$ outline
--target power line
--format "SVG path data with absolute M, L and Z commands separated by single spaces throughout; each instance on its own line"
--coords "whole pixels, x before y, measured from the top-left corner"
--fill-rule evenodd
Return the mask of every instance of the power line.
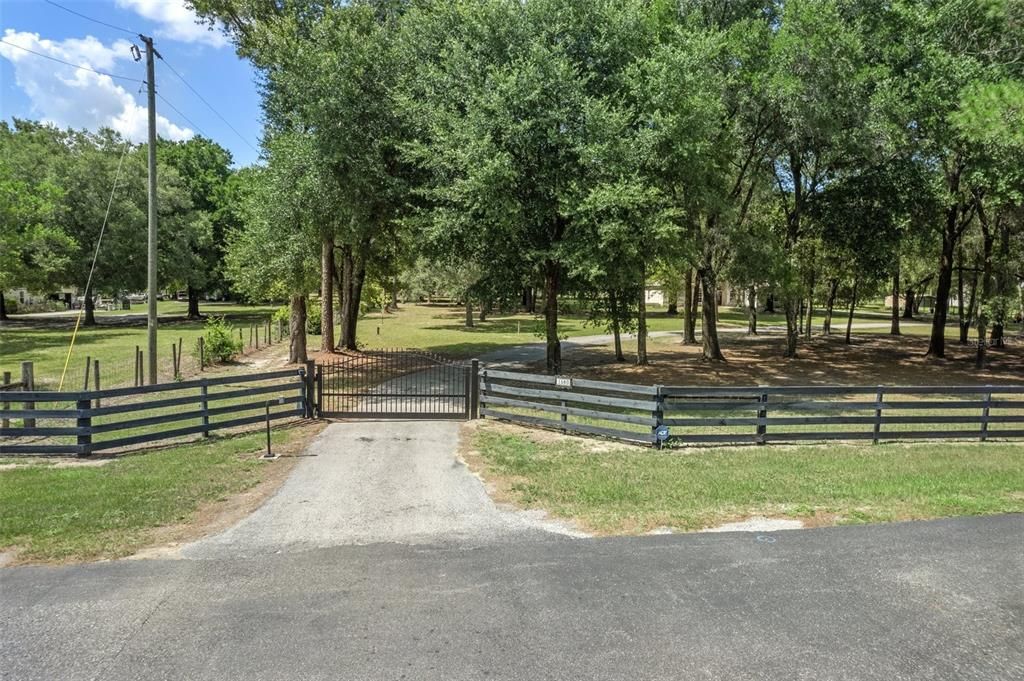
M 259 150 L 254 146 L 236 129 L 231 124 L 227 119 L 223 116 L 176 70 L 167 61 L 167 60 L 158 54 L 161 60 L 174 75 L 183 83 L 230 129 L 234 132 L 237 137 L 241 140 L 255 152 L 259 154 Z
M 105 26 L 134 36 L 139 34 L 139 32 L 105 22 L 86 15 L 59 4 L 50 0 L 44 0 L 49 4 L 60 9 L 77 16 L 97 24 Z
M 144 82 L 142 80 L 118 75 L 103 71 L 96 70 L 89 67 L 82 66 L 47 55 L 2 39 L 0 39 L 0 43 L 8 45 L 32 54 L 41 57 L 81 70 L 88 71 L 100 75 L 102 75 L 117 79 L 140 83 Z
M 156 92 L 156 96 L 160 98 L 164 103 L 174 111 L 183 119 L 203 136 L 208 137 L 201 128 L 192 121 L 160 93 Z

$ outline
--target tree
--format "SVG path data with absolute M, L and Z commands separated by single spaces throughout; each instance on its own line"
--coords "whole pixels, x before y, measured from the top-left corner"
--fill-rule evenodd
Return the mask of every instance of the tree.
M 558 296 L 573 289 L 574 262 L 580 255 L 586 230 L 573 220 L 590 184 L 588 157 L 605 127 L 609 93 L 625 86 L 618 80 L 637 43 L 624 38 L 643 26 L 640 2 L 617 6 L 609 3 L 537 1 L 526 3 L 491 0 L 427 5 L 410 10 L 402 39 L 410 68 L 400 91 L 400 106 L 410 117 L 411 141 L 404 146 L 406 157 L 426 175 L 422 195 L 430 205 L 428 234 L 434 241 L 451 244 L 453 251 L 486 267 L 498 260 L 505 269 L 517 269 L 543 282 L 547 369 L 553 373 L 561 372 L 561 348 L 558 327 Z
M 185 271 L 182 282 L 187 289 L 188 301 L 188 319 L 200 319 L 199 298 L 201 293 L 223 287 L 220 267 L 230 215 L 226 208 L 227 194 L 227 181 L 231 174 L 231 153 L 216 143 L 199 135 L 182 142 L 159 141 L 158 146 L 158 157 L 160 161 L 175 169 L 188 190 L 192 209 L 201 215 L 209 224 L 209 237 L 189 244 L 193 251 L 192 266 Z
M 229 234 L 226 258 L 226 272 L 236 290 L 251 299 L 283 298 L 290 301 L 290 362 L 306 361 L 306 302 L 308 295 L 318 284 L 319 256 L 311 245 L 318 243 L 322 220 L 320 203 L 326 178 L 322 165 L 317 163 L 312 138 L 300 133 L 281 133 L 266 141 L 268 162 L 266 168 L 250 170 L 245 177 L 250 185 L 244 195 L 243 226 Z
M 60 284 L 60 274 L 67 263 L 67 253 L 75 247 L 74 241 L 54 220 L 63 194 L 56 180 L 52 160 L 62 152 L 50 130 L 16 120 L 14 129 L 0 122 L 0 320 L 8 319 L 3 290 L 15 287 L 24 287 L 33 291 L 43 291 Z

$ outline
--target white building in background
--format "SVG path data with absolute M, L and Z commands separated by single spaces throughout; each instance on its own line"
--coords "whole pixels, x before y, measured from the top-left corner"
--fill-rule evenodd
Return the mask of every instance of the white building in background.
M 718 294 L 720 306 L 730 307 L 746 305 L 743 292 L 727 283 L 719 284 Z M 666 300 L 665 288 L 660 284 L 655 283 L 645 286 L 645 302 L 650 305 L 667 305 L 670 301 Z M 684 300 L 681 287 L 676 302 L 677 306 L 681 306 Z M 695 294 L 700 300 L 700 291 L 695 289 Z

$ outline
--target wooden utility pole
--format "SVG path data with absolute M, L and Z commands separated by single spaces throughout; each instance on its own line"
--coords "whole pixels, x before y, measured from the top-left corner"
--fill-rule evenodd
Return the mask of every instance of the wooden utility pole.
M 148 122 L 148 244 L 147 267 L 148 284 L 147 289 L 148 304 L 147 325 L 148 355 L 148 383 L 153 384 L 157 383 L 157 262 L 158 257 L 157 242 L 157 203 L 156 134 L 155 83 L 155 71 L 154 58 L 157 54 L 154 49 L 152 37 L 139 35 L 140 39 L 145 43 L 146 52 Z

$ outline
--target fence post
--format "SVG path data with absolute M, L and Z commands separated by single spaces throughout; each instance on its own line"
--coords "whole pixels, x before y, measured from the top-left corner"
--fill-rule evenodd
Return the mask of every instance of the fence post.
M 985 395 L 984 403 L 981 420 L 981 424 L 980 441 L 984 443 L 987 439 L 987 435 L 990 412 L 990 408 L 992 399 L 992 393 L 988 391 Z M 986 385 L 986 388 L 990 388 L 990 385 Z
M 475 419 L 479 418 L 479 388 L 480 364 L 478 359 L 471 359 L 471 387 L 469 397 L 471 404 L 470 419 Z
M 657 433 L 659 428 L 663 425 L 664 417 L 664 399 L 663 386 L 659 384 L 654 386 L 655 392 L 655 401 L 656 407 L 651 416 L 655 419 L 655 423 L 652 427 L 652 433 L 655 447 L 660 450 L 663 444 Z
M 303 376 L 305 389 L 304 394 L 304 410 L 305 418 L 315 418 L 316 413 L 314 375 L 316 369 L 314 360 L 307 360 L 305 363 L 305 368 Z
M 77 440 L 77 444 L 78 448 L 77 455 L 81 457 L 91 455 L 91 446 L 92 442 L 91 431 L 91 400 L 87 399 L 77 400 L 76 408 L 79 412 L 76 421 L 76 428 L 78 429 Z
M 884 395 L 882 386 L 878 386 L 876 394 L 876 401 L 875 418 L 873 428 L 873 444 L 878 444 L 880 432 L 882 415 L 882 403 Z
M 27 361 L 21 363 L 21 376 L 22 390 L 29 392 L 34 391 L 34 366 L 32 361 Z M 36 424 L 35 418 L 25 418 L 22 425 L 27 428 L 34 428 Z M 34 402 L 23 402 L 23 409 L 28 410 L 32 410 L 35 406 Z
M 84 385 L 83 390 L 86 391 L 89 389 L 90 374 L 91 366 L 91 357 L 87 355 L 85 365 Z
M 486 398 L 487 390 L 487 371 L 486 366 L 481 372 L 479 382 L 483 386 L 482 393 L 484 398 Z M 478 418 L 485 419 L 486 415 L 482 413 L 482 409 L 478 408 Z M 481 401 L 478 395 L 478 402 Z
M 79 413 L 76 419 L 76 427 L 79 431 L 77 435 L 78 456 L 86 456 L 90 454 L 92 441 L 91 432 L 91 400 L 87 399 L 79 399 L 76 404 L 76 408 Z
M 99 391 L 101 390 L 100 360 L 96 359 L 93 366 L 94 372 L 94 390 Z M 96 406 L 97 408 L 101 407 L 101 398 L 97 396 L 96 399 Z
M 769 396 L 762 385 L 762 392 L 759 398 L 759 405 L 757 413 L 758 421 L 756 432 L 756 440 L 758 445 L 763 445 L 766 443 L 767 421 L 767 405 Z
M 208 402 L 208 388 L 207 379 L 201 379 L 200 391 L 201 395 L 201 405 L 203 432 L 203 437 L 209 437 L 209 425 Z
M 7 371 L 3 373 L 3 383 L 5 386 L 11 384 L 11 373 Z M 0 427 L 5 428 L 5 429 L 10 427 L 10 423 L 8 418 L 4 417 L 0 423 Z M 10 403 L 6 401 L 2 405 L 2 410 L 6 411 L 10 409 Z

